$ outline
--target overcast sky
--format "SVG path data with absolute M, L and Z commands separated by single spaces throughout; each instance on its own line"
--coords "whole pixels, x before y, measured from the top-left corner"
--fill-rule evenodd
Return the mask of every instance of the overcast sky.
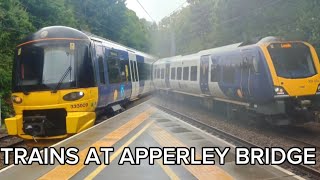
M 139 1 L 146 10 L 155 21 L 158 22 L 163 18 L 167 16 L 174 11 L 185 2 L 187 1 L 185 0 L 139 0 Z M 126 1 L 128 9 L 131 9 L 136 12 L 136 13 L 139 18 L 144 18 L 148 20 L 148 21 L 152 21 L 152 20 L 142 8 L 138 3 L 137 0 L 128 0 Z

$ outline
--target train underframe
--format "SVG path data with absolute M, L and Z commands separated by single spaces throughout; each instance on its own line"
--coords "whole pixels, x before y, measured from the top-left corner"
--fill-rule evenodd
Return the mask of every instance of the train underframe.
M 97 108 L 95 112 L 67 112 L 66 109 L 61 108 L 61 109 L 32 110 L 23 111 L 22 120 L 23 127 L 22 128 L 25 135 L 33 137 L 34 139 L 51 137 L 52 138 L 66 137 L 80 132 L 84 130 L 93 126 L 96 122 L 97 117 L 100 117 L 106 115 L 113 115 L 120 112 L 124 110 L 123 106 L 124 106 L 130 101 L 126 99 L 126 100 L 120 102 L 112 103 L 105 107 Z
M 183 102 L 185 104 L 199 104 L 206 109 L 215 112 L 221 113 L 226 116 L 227 119 L 231 119 L 244 118 L 250 121 L 255 120 L 264 121 L 270 124 L 277 126 L 300 125 L 310 122 L 320 122 L 320 114 L 318 110 L 320 109 L 320 98 L 315 96 L 309 97 L 305 97 L 277 99 L 272 102 L 261 104 L 248 103 L 224 99 L 220 99 L 214 98 L 210 96 L 193 95 L 186 93 L 179 92 L 161 89 L 162 90 L 158 90 L 158 94 L 164 98 L 171 100 Z
M 6 124 L 9 136 L 10 135 L 18 136 L 26 140 L 55 139 L 62 139 L 67 137 L 71 135 L 82 131 L 92 126 L 94 123 L 96 116 L 95 112 L 67 112 L 64 108 L 56 109 L 29 110 L 24 110 L 22 114 L 18 114 L 11 118 L 6 119 Z
M 319 98 L 316 96 L 309 97 L 307 96 L 305 97 L 290 97 L 279 100 L 275 100 L 275 101 L 265 105 L 267 107 L 264 109 L 257 109 L 257 112 L 260 113 L 265 114 L 265 120 L 271 124 L 282 125 L 301 125 L 310 122 L 319 122 Z M 273 114 L 272 111 L 264 111 L 265 109 L 269 109 L 273 110 Z

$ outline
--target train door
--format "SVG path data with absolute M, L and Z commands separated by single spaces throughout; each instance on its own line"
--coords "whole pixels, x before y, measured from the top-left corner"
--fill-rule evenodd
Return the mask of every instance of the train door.
M 170 74 L 170 65 L 171 64 L 167 63 L 165 69 L 165 82 L 166 88 L 170 88 L 170 80 L 169 82 Z
M 139 86 L 138 91 L 138 96 L 143 93 L 145 87 L 146 75 L 145 73 L 146 71 L 144 64 L 145 64 L 145 60 L 143 56 L 136 55 L 138 56 L 136 56 L 137 64 L 137 68 L 139 83 L 138 82 Z
M 108 102 L 111 103 L 121 101 L 125 99 L 125 77 L 124 73 L 122 76 L 121 71 L 121 67 L 120 56 L 119 51 L 118 51 L 114 49 L 105 49 L 105 59 L 107 66 L 107 68 L 109 84 L 108 90 L 109 90 Z
M 128 52 L 126 51 L 119 51 L 120 53 L 120 69 L 122 81 L 123 85 L 120 88 L 121 95 L 125 94 L 125 99 L 130 99 L 132 89 L 131 78 L 130 72 L 129 69 L 129 61 Z
M 208 55 L 204 56 L 202 56 L 200 60 L 200 87 L 203 95 L 204 94 L 210 95 L 209 87 L 208 82 L 209 84 L 209 62 L 210 56 Z
M 244 51 L 246 52 L 242 52 L 242 61 L 240 71 L 240 84 L 242 95 L 247 99 L 248 99 L 252 98 L 253 94 L 253 81 L 255 77 L 255 72 L 253 66 L 253 61 L 255 57 L 255 53 L 252 51 Z
M 138 75 L 137 62 L 136 55 L 134 53 L 130 52 L 129 53 L 129 66 L 132 86 L 131 100 L 136 99 L 139 93 L 139 79 Z
M 97 42 L 96 44 L 95 42 L 96 55 L 96 59 L 95 64 L 97 75 L 96 73 L 97 78 L 98 90 L 99 92 L 98 107 L 102 107 L 107 105 L 108 103 L 108 96 L 107 77 L 106 79 L 107 75 L 106 66 L 104 58 L 105 58 L 104 53 L 104 49 L 102 45 L 102 44 Z

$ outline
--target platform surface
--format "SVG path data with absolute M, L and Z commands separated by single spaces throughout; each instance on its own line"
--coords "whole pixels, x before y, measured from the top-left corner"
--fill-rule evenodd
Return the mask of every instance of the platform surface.
M 196 128 L 191 126 L 172 116 L 167 114 L 147 103 L 143 103 L 84 132 L 55 145 L 56 148 L 65 147 L 77 147 L 80 151 L 78 154 L 80 161 L 77 165 L 40 165 L 36 164 L 28 166 L 19 165 L 6 168 L 0 172 L 0 179 L 103 179 L 301 179 L 301 178 L 277 166 L 255 166 L 251 165 L 239 166 L 235 165 L 233 150 L 227 156 L 225 165 L 163 165 L 162 159 L 156 160 L 154 165 L 149 165 L 148 160 L 142 160 L 141 165 L 130 165 L 127 163 L 123 165 L 118 165 L 119 159 L 125 147 L 129 147 L 133 152 L 135 147 L 196 147 L 197 157 L 201 159 L 201 147 L 219 147 L 221 148 L 233 146 L 226 142 Z M 97 165 L 93 163 L 86 166 L 82 164 L 90 147 L 94 147 L 98 149 L 101 147 L 114 147 L 114 151 L 111 155 L 109 165 Z

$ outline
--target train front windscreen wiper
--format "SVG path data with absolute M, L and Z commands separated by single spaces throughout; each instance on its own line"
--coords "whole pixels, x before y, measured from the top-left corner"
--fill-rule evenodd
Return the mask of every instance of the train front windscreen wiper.
M 59 81 L 57 85 L 52 91 L 52 93 L 57 93 L 58 90 L 62 84 L 62 83 L 69 73 L 71 73 L 72 69 L 72 68 L 70 65 L 63 75 Z

